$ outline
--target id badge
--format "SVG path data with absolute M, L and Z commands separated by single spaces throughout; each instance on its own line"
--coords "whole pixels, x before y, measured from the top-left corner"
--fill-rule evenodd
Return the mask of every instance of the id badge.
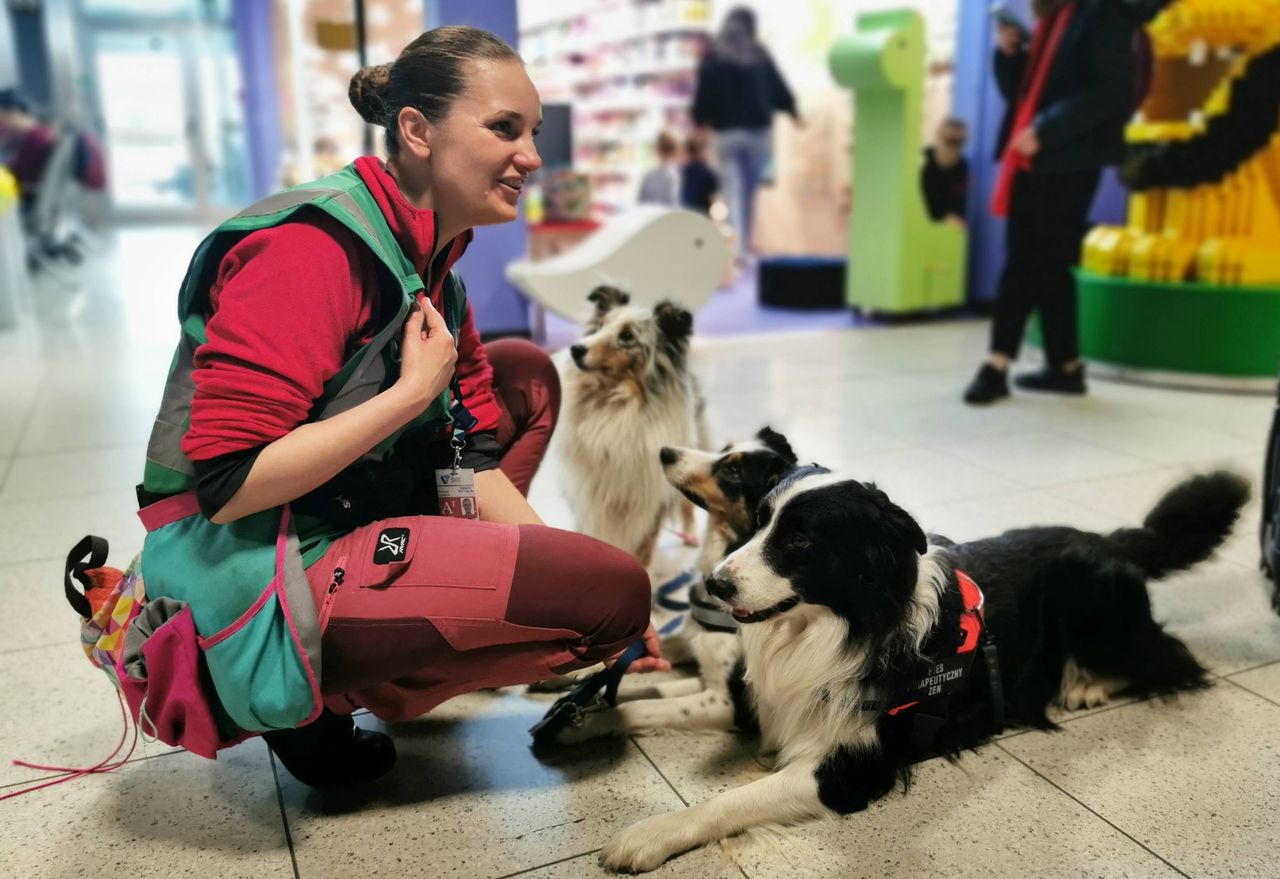
M 436 489 L 439 503 L 439 515 L 467 519 L 479 519 L 478 500 L 475 487 L 475 471 L 471 468 L 447 468 L 435 470 Z

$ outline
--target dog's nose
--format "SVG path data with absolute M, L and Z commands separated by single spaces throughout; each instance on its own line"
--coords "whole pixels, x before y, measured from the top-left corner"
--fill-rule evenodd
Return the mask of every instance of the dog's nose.
M 713 596 L 724 601 L 730 600 L 736 592 L 736 586 L 731 579 L 723 574 L 717 573 L 713 573 L 706 579 L 705 584 L 708 592 Z
M 678 454 L 675 449 L 668 447 L 662 447 L 659 454 L 660 460 L 663 465 L 670 465 L 675 463 L 678 458 Z
M 580 365 L 587 352 L 586 346 L 579 344 L 571 346 L 570 351 L 571 355 L 575 362 Z

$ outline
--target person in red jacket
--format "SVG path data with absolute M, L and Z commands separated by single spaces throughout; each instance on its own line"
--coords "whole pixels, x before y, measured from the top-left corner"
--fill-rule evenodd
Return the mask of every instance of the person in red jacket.
M 1008 103 L 999 138 L 999 170 L 992 198 L 992 214 L 1005 218 L 1006 257 L 994 305 L 989 353 L 963 394 L 968 405 L 987 405 L 1010 395 L 1008 373 L 1017 358 L 1031 314 L 1039 313 L 1046 367 L 1014 377 L 1014 384 L 1023 390 L 1074 395 L 1086 394 L 1085 368 L 1079 349 L 1076 282 L 1072 270 L 1078 261 L 1091 207 L 1104 167 L 1122 158 L 1124 126 L 1133 109 L 1137 83 L 1137 29 L 1153 9 L 1150 0 L 1032 0 L 1037 19 L 1033 34 L 997 16 L 994 61 L 997 82 Z
M 341 415 L 310 422 L 313 405 L 347 359 L 385 325 L 379 260 L 347 227 L 320 211 L 245 235 L 222 258 L 211 284 L 206 343 L 195 350 L 190 424 L 181 449 L 193 464 L 200 508 L 214 523 L 228 523 L 288 501 L 296 516 L 318 516 L 349 527 L 307 571 L 322 626 L 322 688 L 327 710 L 312 724 L 263 736 L 292 775 L 317 787 L 339 787 L 366 782 L 390 770 L 396 754 L 389 736 L 355 727 L 349 714 L 360 706 L 389 721 L 415 717 L 452 696 L 480 688 L 525 683 L 609 659 L 644 635 L 651 648 L 638 670 L 670 667 L 659 657 L 650 621 L 648 575 L 630 555 L 585 536 L 546 527 L 525 497 L 554 427 L 561 390 L 548 355 L 523 339 L 481 343 L 469 305 L 454 341 L 444 320 L 443 280 L 471 241 L 473 227 L 514 221 L 523 183 L 541 165 L 534 140 L 541 118 L 540 99 L 514 50 L 492 34 L 470 28 L 447 27 L 425 32 L 391 64 L 362 69 L 351 80 L 350 100 L 367 122 L 386 127 L 386 162 L 369 155 L 353 163 L 403 251 L 423 278 L 426 289 L 402 328 L 399 375 L 380 392 Z M 401 448 L 378 469 L 358 459 L 424 410 L 455 379 L 462 403 L 475 419 L 462 452 L 462 466 L 474 469 L 479 521 L 438 516 L 432 467 L 447 467 L 453 456 L 449 436 L 425 438 L 407 457 Z M 380 542 L 388 535 L 412 557 L 393 568 L 379 560 Z

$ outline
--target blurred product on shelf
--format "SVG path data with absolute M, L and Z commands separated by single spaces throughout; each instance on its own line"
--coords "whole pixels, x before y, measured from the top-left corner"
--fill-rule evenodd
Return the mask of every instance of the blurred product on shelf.
M 642 176 L 658 162 L 653 144 L 662 130 L 685 136 L 692 128 L 688 113 L 696 69 L 704 48 L 712 11 L 710 0 L 620 0 L 610 3 L 574 0 L 553 4 L 526 0 L 520 4 L 520 51 L 544 102 L 567 102 L 573 106 L 574 168 L 591 178 L 592 213 L 602 217 L 636 203 Z
M 564 223 L 584 221 L 590 218 L 592 188 L 590 176 L 566 169 L 543 174 L 541 184 L 544 215 L 547 221 Z

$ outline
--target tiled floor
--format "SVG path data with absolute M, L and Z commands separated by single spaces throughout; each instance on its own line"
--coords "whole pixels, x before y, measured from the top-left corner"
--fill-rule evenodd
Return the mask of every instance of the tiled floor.
M 728 735 L 666 735 L 585 746 L 553 759 L 535 759 L 525 733 L 550 698 L 511 690 L 460 697 L 420 720 L 394 726 L 402 757 L 395 775 L 356 798 L 309 792 L 275 767 L 261 741 L 244 744 L 213 763 L 157 745 L 142 746 L 124 769 L 0 802 L 0 862 L 10 876 L 283 876 L 574 877 L 599 875 L 594 852 L 629 821 L 702 799 L 762 774 L 747 743 Z M 1280 877 L 1280 618 L 1268 608 L 1270 587 L 1256 570 L 1256 502 L 1216 560 L 1151 588 L 1156 612 L 1220 677 L 1209 691 L 1172 700 L 1129 703 L 1067 717 L 1059 734 L 1015 733 L 954 765 L 936 761 L 923 766 L 909 796 L 892 795 L 861 814 L 682 856 L 658 871 L 657 876 L 765 877 L 1092 876 Z M 1272 406 L 1268 399 L 1159 390 L 1095 381 L 1087 399 L 1017 398 L 984 412 L 963 407 L 957 397 L 984 345 L 985 324 L 958 324 L 698 340 L 694 360 L 706 387 L 716 440 L 745 436 L 767 422 L 789 434 L 800 455 L 874 479 L 930 529 L 967 539 L 1014 525 L 1058 522 L 1103 529 L 1136 522 L 1164 487 L 1188 471 L 1224 464 L 1257 478 Z M 116 561 L 124 561 L 142 543 L 131 491 L 172 343 L 173 291 L 194 241 L 189 232 L 130 234 L 90 268 L 84 290 L 39 287 L 23 327 L 0 338 L 0 600 L 8 622 L 0 653 L 0 796 L 49 773 L 10 765 L 12 756 L 70 765 L 90 764 L 106 754 L 119 736 L 119 717 L 110 688 L 79 652 L 75 617 L 61 597 L 59 560 L 86 531 L 110 537 Z M 535 484 L 534 503 L 554 524 L 570 523 L 551 462 Z M 671 540 L 663 564 L 682 562 Z

